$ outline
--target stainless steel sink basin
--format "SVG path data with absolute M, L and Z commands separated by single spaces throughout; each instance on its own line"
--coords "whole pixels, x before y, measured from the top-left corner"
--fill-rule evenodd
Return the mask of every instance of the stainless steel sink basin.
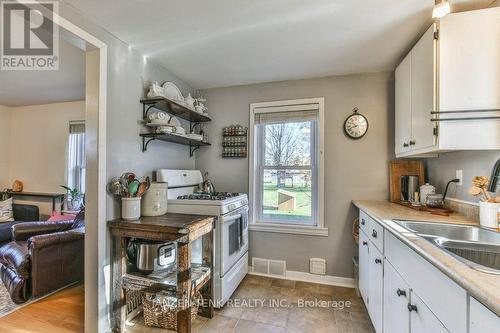
M 474 226 L 457 225 L 407 221 L 395 221 L 400 226 L 420 236 L 446 251 L 472 268 L 487 273 L 500 275 L 500 233 Z

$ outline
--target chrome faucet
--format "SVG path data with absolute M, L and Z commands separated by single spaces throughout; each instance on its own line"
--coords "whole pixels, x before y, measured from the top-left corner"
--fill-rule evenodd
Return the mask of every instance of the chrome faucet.
M 500 180 L 500 159 L 498 159 L 495 164 L 492 170 L 490 181 L 488 189 L 489 192 L 496 192 L 497 187 L 498 183 Z

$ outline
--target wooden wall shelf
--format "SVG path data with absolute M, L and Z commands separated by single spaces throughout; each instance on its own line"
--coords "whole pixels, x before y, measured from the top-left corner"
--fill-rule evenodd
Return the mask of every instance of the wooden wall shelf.
M 200 141 L 177 135 L 165 133 L 167 134 L 144 133 L 139 135 L 142 137 L 142 150 L 144 153 L 147 149 L 148 144 L 152 141 L 157 140 L 185 145 L 190 147 L 190 156 L 191 158 L 196 150 L 203 146 L 210 146 L 211 144 L 207 142 Z
M 163 111 L 185 120 L 198 123 L 201 122 L 208 122 L 212 120 L 208 116 L 201 114 L 171 100 L 161 97 L 156 98 L 152 98 L 142 99 L 140 101 L 143 105 L 143 120 L 147 121 L 148 112 L 153 108 Z

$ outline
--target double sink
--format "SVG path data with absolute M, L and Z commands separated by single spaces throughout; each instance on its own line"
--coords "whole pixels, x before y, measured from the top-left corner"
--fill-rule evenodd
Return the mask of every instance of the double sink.
M 394 220 L 396 224 L 410 232 L 414 233 L 437 246 L 474 269 L 486 273 L 500 275 L 500 233 L 475 226 L 421 222 Z

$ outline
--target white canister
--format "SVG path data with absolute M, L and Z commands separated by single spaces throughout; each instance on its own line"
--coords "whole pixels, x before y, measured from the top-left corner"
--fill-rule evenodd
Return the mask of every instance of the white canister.
M 122 219 L 127 220 L 138 220 L 141 216 L 141 197 L 132 197 L 130 198 L 126 197 L 122 197 L 121 202 L 122 200 Z
M 480 225 L 484 227 L 497 229 L 499 228 L 500 218 L 500 203 L 495 203 L 485 202 L 481 201 L 479 204 L 480 208 Z
M 429 184 L 430 183 L 425 183 L 424 185 L 420 186 L 420 202 L 425 205 L 427 201 L 427 196 L 430 194 L 435 194 L 435 187 Z
M 166 183 L 153 182 L 150 187 L 143 196 L 142 205 L 142 216 L 158 216 L 163 215 L 167 213 L 167 198 L 168 184 Z

